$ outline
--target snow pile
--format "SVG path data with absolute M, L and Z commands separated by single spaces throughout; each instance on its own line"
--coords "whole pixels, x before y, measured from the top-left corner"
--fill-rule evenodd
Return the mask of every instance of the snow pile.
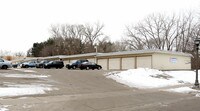
M 8 77 L 19 78 L 46 78 L 50 76 L 48 75 L 42 75 L 28 74 L 0 74 L 0 76 L 4 77 Z
M 189 87 L 182 87 L 178 88 L 175 88 L 164 90 L 170 92 L 185 93 L 194 93 L 199 91 L 194 89 L 193 89 Z
M 39 85 L 35 84 L 31 85 L 16 84 L 14 85 L 7 85 L 7 87 L 1 87 L 0 90 L 0 97 L 5 97 L 9 96 L 10 97 L 15 96 L 30 95 L 41 94 L 45 94 L 47 90 L 48 91 L 50 91 L 53 89 L 49 86 L 51 85 L 37 84 Z
M 186 83 L 193 83 L 195 79 L 195 75 L 194 71 L 161 71 L 154 69 L 142 68 L 138 68 L 140 69 L 131 69 L 126 71 L 118 72 L 113 72 L 106 74 L 107 78 L 111 78 L 115 80 L 120 83 L 127 85 L 130 87 L 143 88 L 156 88 L 169 86 L 178 85 Z
M 8 105 L 3 105 L 5 106 L 0 106 L 0 111 L 8 111 L 8 108 L 7 110 Z
M 0 106 L 0 111 L 8 111 L 8 109 L 6 108 L 1 108 Z

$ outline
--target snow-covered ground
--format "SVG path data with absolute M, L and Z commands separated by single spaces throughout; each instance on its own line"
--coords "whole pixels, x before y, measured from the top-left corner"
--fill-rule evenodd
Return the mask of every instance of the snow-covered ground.
M 50 91 L 53 89 L 48 85 L 43 85 L 39 84 L 29 85 L 20 84 L 16 84 L 14 85 L 8 85 L 5 87 L 0 87 L 0 97 L 3 97 L 7 96 L 5 97 L 19 96 L 28 95 L 41 94 L 45 94 L 47 90 L 48 91 Z
M 5 105 L 1 106 L 0 104 L 0 111 L 8 111 L 7 107 L 11 106 L 9 105 Z
M 19 78 L 46 78 L 50 76 L 48 75 L 43 75 L 29 74 L 0 74 L 1 77 L 6 77 Z
M 12 68 L 12 70 L 20 71 L 22 72 L 33 73 L 37 71 L 24 69 L 18 68 Z
M 20 74 L 16 74 L 0 73 L 0 78 L 9 78 L 18 80 L 19 78 L 28 79 L 33 79 L 37 78 L 37 81 L 33 81 L 29 83 L 25 82 L 21 82 L 19 83 L 18 81 L 14 82 L 6 81 L 10 79 L 4 79 L 6 80 L 0 84 L 0 98 L 9 97 L 13 97 L 20 96 L 25 98 L 29 95 L 44 94 L 48 93 L 47 92 L 47 91 L 58 90 L 58 89 L 53 87 L 52 85 L 48 84 L 43 84 L 42 82 L 44 79 L 45 77 L 46 79 L 51 76 L 47 75 L 37 74 L 28 73 Z M 7 108 L 10 106 L 6 105 L 0 105 L 0 111 L 6 111 L 10 110 Z M 20 70 L 20 71 L 25 72 L 24 70 Z M 27 72 L 31 72 L 33 71 L 29 71 Z
M 111 72 L 107 74 L 104 75 L 108 78 L 109 78 L 113 79 L 120 83 L 121 83 L 130 87 L 135 87 L 141 89 L 157 88 L 173 86 L 180 85 L 189 84 L 193 85 L 195 81 L 195 72 L 193 71 L 161 71 L 154 69 L 143 68 L 140 68 L 136 69 L 131 69 L 126 71 L 116 72 Z M 187 93 L 196 92 L 200 92 L 189 87 L 179 87 L 181 88 L 168 89 L 164 91 L 167 91 L 172 92 Z
M 41 84 L 37 83 L 25 84 L 13 83 L 7 82 L 5 81 L 0 88 L 0 97 L 5 97 L 5 96 L 9 97 L 16 96 L 29 95 L 40 94 L 44 94 L 47 92 L 45 91 L 49 91 L 53 90 L 51 85 L 47 84 Z M 15 79 L 22 78 L 28 78 L 26 79 L 33 78 L 39 78 L 37 79 L 48 78 L 49 76 L 50 75 L 46 75 L 30 74 L 9 74 L 5 73 L 3 74 L 0 73 L 0 77 L 13 78 L 17 78 Z

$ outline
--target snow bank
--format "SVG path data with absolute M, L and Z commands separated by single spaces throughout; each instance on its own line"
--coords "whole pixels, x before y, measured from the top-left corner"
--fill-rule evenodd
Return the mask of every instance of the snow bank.
M 126 71 L 118 72 L 113 72 L 106 74 L 106 77 L 109 78 L 113 79 L 120 83 L 127 85 L 130 87 L 143 88 L 157 88 L 161 87 L 177 85 L 187 83 L 193 83 L 195 79 L 195 75 L 194 71 L 161 71 L 154 69 L 142 68 L 138 68 L 140 69 L 131 69 Z
M 0 97 L 10 96 L 8 97 L 15 96 L 30 95 L 41 94 L 45 94 L 47 90 L 48 91 L 50 91 L 53 89 L 48 85 L 41 84 L 35 85 L 37 84 L 33 85 L 30 85 L 16 84 L 14 85 L 7 85 L 7 87 L 1 87 L 0 90 Z
M 7 107 L 10 105 L 2 105 L 4 106 L 0 106 L 0 111 L 8 111 Z
M 191 93 L 198 92 L 198 91 L 189 87 L 182 87 L 178 88 L 173 88 L 165 90 L 166 91 L 171 92 L 184 93 Z
M 4 77 L 8 77 L 19 78 L 46 78 L 50 76 L 48 75 L 42 75 L 28 74 L 0 74 L 0 76 Z
M 1 108 L 0 106 L 0 111 L 8 111 L 8 109 L 6 108 Z

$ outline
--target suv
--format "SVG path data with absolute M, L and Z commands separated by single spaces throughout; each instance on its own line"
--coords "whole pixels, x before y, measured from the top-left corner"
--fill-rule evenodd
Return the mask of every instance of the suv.
M 3 69 L 11 68 L 12 66 L 11 62 L 5 60 L 0 58 L 0 68 Z
M 78 60 L 70 64 L 68 64 L 67 63 L 66 68 L 71 69 L 75 69 L 80 67 L 81 63 L 85 62 L 89 62 L 89 61 L 85 59 L 83 60 Z
M 36 67 L 36 63 L 38 62 L 35 61 L 29 61 L 31 62 L 26 62 L 22 63 L 21 68 L 27 68 L 32 67 Z
M 36 64 L 36 68 L 44 68 L 44 65 L 50 61 L 48 60 L 44 60 Z
M 44 65 L 44 68 L 60 68 L 60 69 L 64 67 L 64 62 L 62 61 L 51 61 L 47 63 Z

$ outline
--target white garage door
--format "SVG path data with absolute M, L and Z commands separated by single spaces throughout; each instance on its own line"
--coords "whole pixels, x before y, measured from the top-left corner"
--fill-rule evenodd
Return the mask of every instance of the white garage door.
M 74 59 L 70 60 L 70 63 L 73 63 L 77 61 L 76 59 L 72 60 Z
M 108 66 L 107 65 L 107 59 L 98 59 L 98 64 L 101 65 L 103 70 L 107 70 Z
M 146 56 L 144 57 L 137 57 L 137 68 L 151 68 L 151 56 Z
M 135 57 L 130 57 L 128 58 L 122 58 L 122 69 L 135 69 Z
M 64 64 L 69 64 L 70 63 L 69 60 L 65 60 L 64 62 L 63 60 Z
M 109 59 L 109 69 L 112 69 L 110 70 L 115 69 L 120 69 L 120 58 L 112 58 L 114 59 Z

